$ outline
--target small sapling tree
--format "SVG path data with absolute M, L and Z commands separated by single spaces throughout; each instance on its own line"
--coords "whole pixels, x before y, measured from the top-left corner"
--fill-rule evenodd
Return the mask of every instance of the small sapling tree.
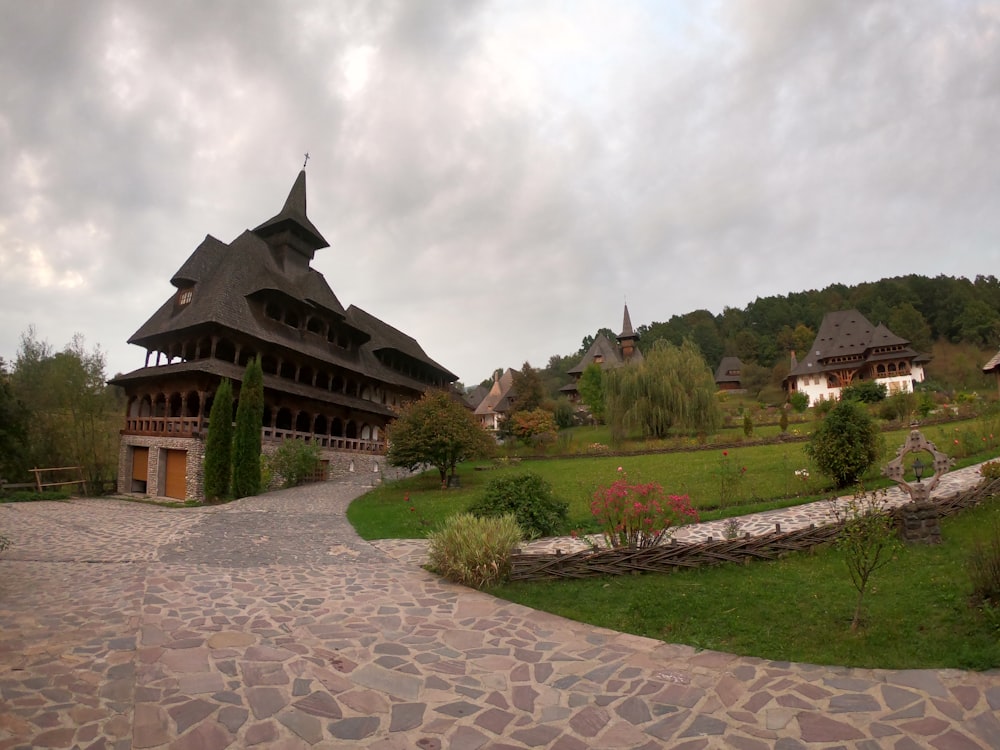
M 893 518 L 886 510 L 886 493 L 885 489 L 867 494 L 863 487 L 859 487 L 852 498 L 842 505 L 834 501 L 834 517 L 844 525 L 836 541 L 836 547 L 842 551 L 849 571 L 852 583 L 858 594 L 850 630 L 855 633 L 861 625 L 864 598 L 874 573 L 891 562 L 901 546 L 897 535 Z

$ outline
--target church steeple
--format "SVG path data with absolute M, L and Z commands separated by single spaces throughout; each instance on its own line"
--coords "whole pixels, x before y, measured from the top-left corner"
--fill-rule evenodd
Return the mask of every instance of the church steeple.
M 635 350 L 635 345 L 640 337 L 634 332 L 630 318 L 627 302 L 624 307 L 624 311 L 622 331 L 617 338 L 621 350 L 622 358 L 626 361 L 630 360 Z
M 306 212 L 306 176 L 304 168 L 299 173 L 280 212 L 270 219 L 256 227 L 253 231 L 268 243 L 277 254 L 287 258 L 286 248 L 305 258 L 307 264 L 314 256 L 315 251 L 330 246 L 308 218 Z

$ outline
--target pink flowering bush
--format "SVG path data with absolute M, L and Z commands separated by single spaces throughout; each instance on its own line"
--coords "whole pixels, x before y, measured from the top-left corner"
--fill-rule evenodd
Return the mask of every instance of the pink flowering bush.
M 610 486 L 599 488 L 594 494 L 590 510 L 601 527 L 607 547 L 645 548 L 657 545 L 671 534 L 675 528 L 685 523 L 698 521 L 698 513 L 692 508 L 688 495 L 667 495 L 661 485 L 654 483 L 636 483 L 630 482 L 625 471 L 619 466 L 617 479 Z

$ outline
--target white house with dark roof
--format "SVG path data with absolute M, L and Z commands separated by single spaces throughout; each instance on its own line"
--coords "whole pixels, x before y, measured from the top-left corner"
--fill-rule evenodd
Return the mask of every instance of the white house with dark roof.
M 493 383 L 489 391 L 476 407 L 474 413 L 482 426 L 492 432 L 498 432 L 501 423 L 507 416 L 515 396 L 514 379 L 513 369 L 508 368 L 501 374 L 495 374 Z
M 890 395 L 899 392 L 912 392 L 914 383 L 923 382 L 925 375 L 922 363 L 928 359 L 911 348 L 910 342 L 894 334 L 884 324 L 872 325 L 857 309 L 825 314 L 813 344 L 806 356 L 798 361 L 793 351 L 791 371 L 784 381 L 785 391 L 806 393 L 812 406 L 822 400 L 839 399 L 842 388 L 860 381 L 871 380 L 885 385 Z

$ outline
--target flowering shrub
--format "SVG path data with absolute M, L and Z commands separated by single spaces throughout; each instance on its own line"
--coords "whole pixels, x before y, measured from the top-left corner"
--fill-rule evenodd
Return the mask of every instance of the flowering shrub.
M 609 486 L 596 490 L 591 506 L 591 511 L 601 527 L 608 547 L 621 547 L 644 548 L 654 546 L 669 536 L 676 527 L 688 522 L 697 522 L 698 514 L 692 507 L 687 495 L 667 495 L 661 485 L 654 483 L 631 483 L 623 469 L 618 467 L 618 478 Z
M 984 479 L 989 480 L 1000 478 L 1000 461 L 990 461 L 980 465 L 980 474 Z

